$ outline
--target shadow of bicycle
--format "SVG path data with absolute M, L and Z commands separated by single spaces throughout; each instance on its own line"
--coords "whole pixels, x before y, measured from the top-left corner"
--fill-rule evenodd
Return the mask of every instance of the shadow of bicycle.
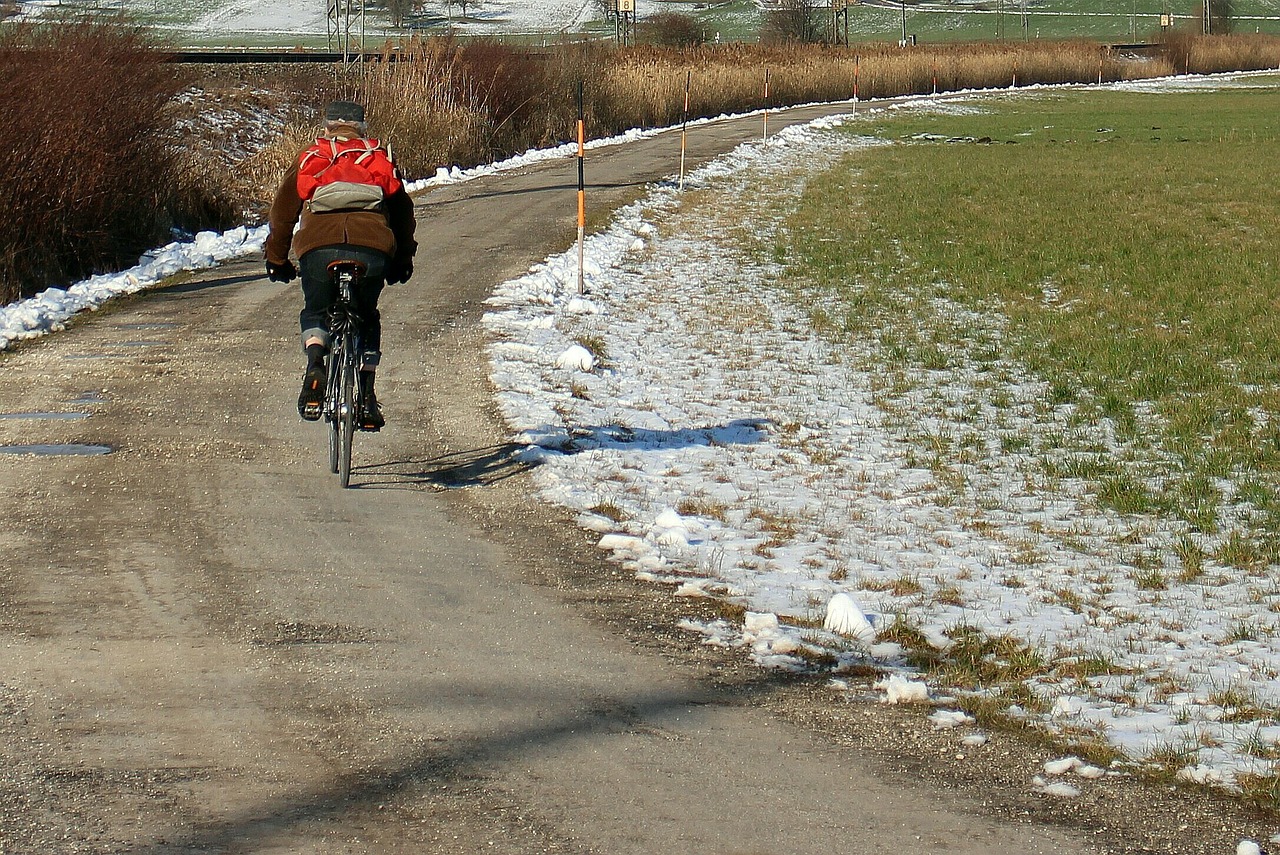
M 660 452 L 693 447 L 724 447 L 759 443 L 765 438 L 771 421 L 760 418 L 743 418 L 717 425 L 678 429 L 659 429 L 637 428 L 616 424 L 582 427 L 549 427 L 526 432 L 534 444 L 549 453 L 573 454 L 602 449 Z
M 359 475 L 362 481 L 350 484 L 353 489 L 388 488 L 415 486 L 428 486 L 444 489 L 479 487 L 491 485 L 534 468 L 537 464 L 535 459 L 526 454 L 530 446 L 517 443 L 503 443 L 486 447 L 428 457 L 415 458 L 353 467 L 353 475 Z
M 430 457 L 415 458 L 355 466 L 351 472 L 361 480 L 350 485 L 354 489 L 400 488 L 427 486 L 442 489 L 484 487 L 531 470 L 555 455 L 571 455 L 596 450 L 665 451 L 689 447 L 726 446 L 759 443 L 765 436 L 770 422 L 763 419 L 739 419 L 721 425 L 673 430 L 654 430 L 615 425 L 563 428 L 553 427 L 527 432 L 530 443 L 510 442 Z

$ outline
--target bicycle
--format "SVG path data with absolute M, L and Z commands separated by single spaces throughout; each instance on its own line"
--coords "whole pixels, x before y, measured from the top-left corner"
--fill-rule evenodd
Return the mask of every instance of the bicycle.
M 329 460 L 331 472 L 338 474 L 343 488 L 348 488 L 350 481 L 352 446 L 356 425 L 363 421 L 362 397 L 359 393 L 357 375 L 362 350 L 359 330 L 361 320 L 355 309 L 353 290 L 368 268 L 363 262 L 348 259 L 333 261 L 326 268 L 337 289 L 337 298 L 329 313 L 330 347 L 330 362 L 322 414 L 330 426 Z

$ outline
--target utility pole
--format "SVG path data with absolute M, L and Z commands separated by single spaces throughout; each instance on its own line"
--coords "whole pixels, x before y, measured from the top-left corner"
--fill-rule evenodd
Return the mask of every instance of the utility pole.
M 363 61 L 365 45 L 365 13 L 364 0 L 326 0 L 326 12 L 328 45 L 330 52 L 335 51 L 335 41 L 342 54 L 344 66 L 352 63 L 352 47 L 358 42 L 356 61 Z M 352 31 L 353 16 L 356 20 L 356 33 Z

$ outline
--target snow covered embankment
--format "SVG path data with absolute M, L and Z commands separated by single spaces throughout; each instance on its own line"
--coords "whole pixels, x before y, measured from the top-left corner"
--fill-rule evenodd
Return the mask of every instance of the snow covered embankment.
M 577 510 L 580 524 L 601 534 L 600 546 L 640 578 L 668 584 L 680 596 L 717 596 L 746 605 L 745 620 L 685 624 L 715 644 L 742 646 L 762 665 L 798 669 L 820 652 L 836 655 L 836 669 L 868 661 L 892 670 L 903 666 L 903 648 L 871 637 L 901 619 L 939 649 L 948 647 L 947 630 L 963 625 L 1024 640 L 1045 656 L 1044 674 L 1028 681 L 1044 712 L 1010 708 L 1051 728 L 1106 740 L 1135 760 L 1166 757 L 1176 748 L 1187 779 L 1231 786 L 1240 774 L 1272 775 L 1273 763 L 1256 746 L 1280 740 L 1280 729 L 1235 716 L 1217 690 L 1228 684 L 1257 699 L 1276 693 L 1280 648 L 1263 643 L 1223 644 L 1221 631 L 1256 595 L 1247 579 L 1184 598 L 1146 596 L 1107 550 L 1118 521 L 1077 493 L 1033 495 L 1019 459 L 997 452 L 973 473 L 982 490 L 961 497 L 909 462 L 920 456 L 875 399 L 874 374 L 884 363 L 873 342 L 829 343 L 812 330 L 807 311 L 771 284 L 779 272 L 768 260 L 780 213 L 760 189 L 798 191 L 810 170 L 875 141 L 809 128 L 742 148 L 692 177 L 691 189 L 713 188 L 713 199 L 686 213 L 684 196 L 665 186 L 620 213 L 612 229 L 587 241 L 586 296 L 576 294 L 576 253 L 554 257 L 496 291 L 486 323 L 493 334 L 492 373 L 503 415 L 538 467 L 534 475 L 544 498 Z M 922 419 L 945 419 L 948 403 L 972 393 L 968 368 L 922 374 L 914 394 Z M 1035 414 L 1039 384 L 1006 365 L 1013 412 Z M 1106 674 L 1066 678 L 1050 676 L 1052 663 L 1084 662 L 1094 652 L 1108 658 Z M 823 621 L 836 595 L 846 595 L 865 621 Z M 1105 596 L 1102 616 L 1068 607 L 1073 599 L 1095 602 Z M 1036 424 L 1028 414 L 1024 430 L 1059 430 L 1060 423 Z M 999 331 L 1002 319 L 970 319 Z M 1072 544 L 1054 532 L 1077 532 Z M 1067 793 L 1040 781 L 1050 795 Z

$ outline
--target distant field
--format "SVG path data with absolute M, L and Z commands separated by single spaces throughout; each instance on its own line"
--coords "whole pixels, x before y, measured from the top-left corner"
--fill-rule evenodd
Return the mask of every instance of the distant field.
M 1160 15 L 1168 9 L 1178 29 L 1198 30 L 1198 2 L 1169 3 L 1135 0 L 1127 4 L 1090 0 L 1028 0 L 1025 6 L 1012 0 L 965 0 L 897 3 L 892 0 L 865 0 L 849 8 L 848 36 L 851 41 L 898 41 L 905 32 L 925 42 L 1005 39 L 1010 40 L 1085 37 L 1114 42 L 1145 41 L 1160 31 Z M 25 9 L 117 9 L 130 12 L 146 23 L 171 33 L 171 40 L 182 45 L 324 46 L 328 43 L 324 0 L 283 0 L 269 4 L 237 0 L 167 0 L 66 0 L 59 4 L 20 3 Z M 457 2 L 429 0 L 400 28 L 392 28 L 384 8 L 368 7 L 364 22 L 365 43 L 421 32 L 495 37 L 527 44 L 573 35 L 612 38 L 615 26 L 602 15 L 598 0 L 479 0 L 467 3 L 465 19 Z M 732 0 L 722 3 L 637 1 L 642 39 L 645 18 L 661 11 L 685 12 L 702 20 L 709 40 L 756 41 L 763 13 L 755 0 Z M 1235 32 L 1280 34 L 1280 0 L 1235 0 Z
M 906 3 L 906 31 L 924 41 L 941 41 L 1002 38 L 1011 40 L 1083 37 L 1111 41 L 1145 41 L 1160 32 L 1161 14 L 1169 9 L 1176 28 L 1199 31 L 1198 3 L 1166 4 L 1140 0 L 1132 3 L 1104 3 L 1097 0 L 1053 0 L 1049 2 L 1030 2 L 1024 7 L 1020 3 L 997 0 L 980 0 L 976 2 L 932 3 Z M 886 0 L 874 0 L 851 15 L 851 38 L 900 38 L 902 31 L 902 5 Z M 1235 32 L 1280 33 L 1280 2 L 1273 0 L 1236 3 Z
M 1123 514 L 1144 514 L 1192 532 L 1197 554 L 1169 560 L 1195 582 L 1200 553 L 1245 571 L 1280 559 L 1280 327 L 1273 308 L 1280 299 L 1274 255 L 1280 231 L 1275 205 L 1280 179 L 1256 166 L 1280 156 L 1280 87 L 1260 77 L 1254 86 L 1223 92 L 1045 94 L 1038 97 L 992 98 L 962 114 L 896 115 L 875 123 L 876 134 L 902 142 L 861 156 L 811 184 L 804 207 L 789 225 L 794 244 L 785 250 L 802 276 L 843 296 L 849 310 L 831 322 L 852 338 L 879 338 L 897 361 L 878 370 L 906 390 L 920 384 L 921 370 L 975 366 L 976 376 L 990 381 L 997 413 L 1012 412 L 997 366 L 1005 359 L 1027 367 L 1046 391 L 1032 406 L 1036 427 L 1008 427 L 1005 452 L 1026 453 L 1028 483 L 1074 479 L 1090 486 L 1098 504 Z M 963 471 L 971 446 L 959 440 L 946 454 L 933 436 L 921 440 L 923 450 L 940 455 L 939 466 Z M 967 326 L 972 312 L 995 311 L 1008 320 L 998 333 Z M 1164 557 L 1171 546 L 1141 539 L 1139 546 Z M 973 431 L 953 410 L 957 436 Z M 903 419 L 928 421 L 913 409 L 903 409 Z M 1070 411 L 1067 429 L 1053 420 Z

